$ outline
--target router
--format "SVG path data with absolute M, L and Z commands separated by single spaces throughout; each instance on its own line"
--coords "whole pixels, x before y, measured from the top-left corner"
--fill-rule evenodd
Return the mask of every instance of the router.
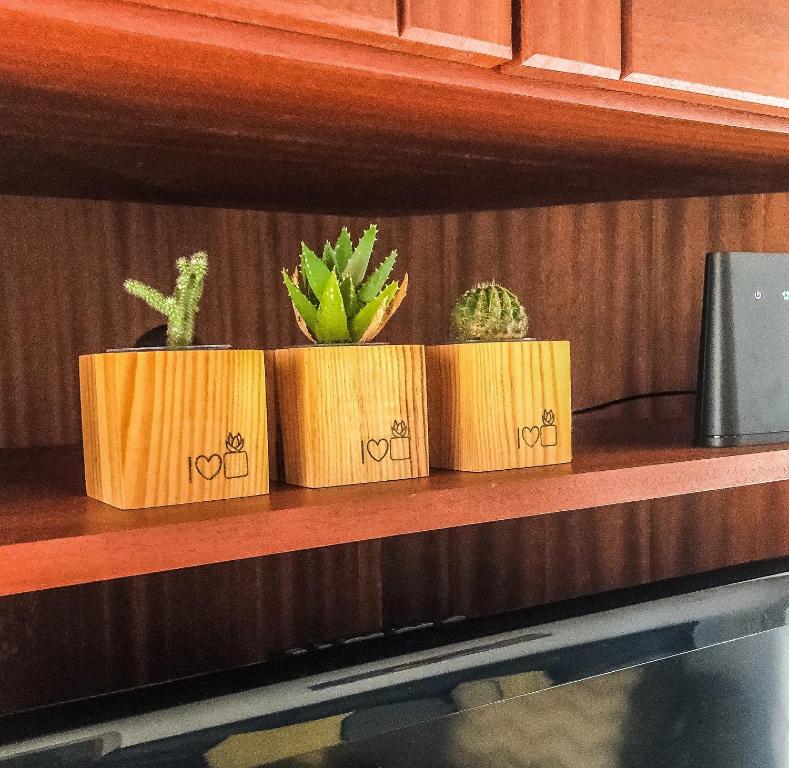
M 789 253 L 714 252 L 707 254 L 706 260 L 696 410 L 696 442 L 703 446 L 734 446 L 783 442 L 789 441 Z

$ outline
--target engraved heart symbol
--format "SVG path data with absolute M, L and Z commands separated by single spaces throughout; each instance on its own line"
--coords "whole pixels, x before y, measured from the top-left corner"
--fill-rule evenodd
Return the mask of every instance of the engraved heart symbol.
M 213 454 L 209 456 L 200 455 L 195 458 L 195 467 L 200 475 L 207 480 L 213 479 L 219 472 L 222 466 L 222 457 L 218 454 Z
M 539 439 L 540 435 L 540 428 L 536 426 L 532 427 L 522 427 L 522 437 L 524 441 L 529 447 L 533 447 Z
M 369 454 L 375 461 L 380 462 L 386 457 L 389 449 L 389 442 L 385 437 L 378 440 L 371 439 L 367 441 L 367 451 Z

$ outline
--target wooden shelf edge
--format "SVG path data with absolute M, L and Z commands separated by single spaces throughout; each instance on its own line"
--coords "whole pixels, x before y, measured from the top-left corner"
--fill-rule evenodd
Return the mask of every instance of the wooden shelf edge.
M 664 88 L 655 88 L 648 96 L 628 90 L 617 92 L 588 86 L 590 81 L 561 81 L 500 77 L 499 73 L 474 64 L 413 55 L 410 42 L 425 42 L 439 49 L 452 42 L 452 36 L 408 26 L 403 30 L 403 50 L 398 50 L 267 27 L 243 18 L 228 18 L 177 9 L 167 9 L 141 4 L 134 0 L 83 0 L 70 4 L 59 0 L 41 0 L 32 7 L 28 0 L 0 0 L 0 10 L 10 24 L 24 19 L 31 35 L 37 26 L 58 38 L 78 28 L 84 33 L 133 35 L 143 44 L 200 46 L 284 60 L 303 66 L 326 66 L 336 70 L 355 70 L 357 74 L 417 81 L 419 85 L 504 94 L 566 104 L 570 107 L 594 107 L 623 112 L 783 134 L 789 133 L 786 110 L 766 103 L 748 105 L 771 108 L 762 113 L 754 112 L 726 94 L 713 94 L 719 99 L 712 103 L 708 94 L 689 92 L 680 94 Z M 523 61 L 504 61 L 511 56 L 512 46 L 470 42 L 463 38 L 465 49 L 503 61 L 502 70 L 512 75 L 524 70 Z M 99 70 L 93 61 L 93 76 L 106 79 L 103 96 L 128 100 L 131 95 L 125 87 L 113 94 L 112 88 L 128 84 L 115 78 L 117 70 Z M 74 72 L 61 71 L 55 81 L 52 72 L 44 69 L 37 73 L 48 90 L 70 90 Z M 27 37 L 25 42 L 38 48 L 46 56 L 46 39 Z M 35 77 L 30 60 L 25 61 L 25 75 Z M 75 70 L 82 78 L 81 63 L 75 61 Z
M 124 0 L 40 0 L 0 0 L 4 53 L 0 66 L 0 130 L 6 139 L 0 154 L 0 186 L 5 194 L 51 195 L 344 213 L 456 211 L 651 197 L 672 197 L 786 190 L 789 153 L 789 111 L 776 107 L 504 62 L 507 47 L 443 52 L 448 59 L 487 56 L 486 67 L 412 54 L 448 39 L 420 42 L 399 37 L 396 50 L 270 28 L 254 23 L 133 4 Z M 325 119 L 326 114 L 343 114 L 343 131 Z M 357 171 L 348 171 L 363 153 L 367 163 Z
M 538 515 L 565 512 L 789 480 L 789 448 L 776 448 L 753 452 L 682 448 L 672 449 L 634 451 L 628 448 L 619 466 L 602 451 L 579 457 L 570 465 L 480 474 L 439 472 L 428 478 L 321 490 L 275 488 L 269 496 L 124 513 L 79 495 L 73 490 L 59 494 L 50 488 L 36 501 L 35 487 L 24 486 L 24 501 L 0 502 L 6 509 L 5 543 L 0 543 L 0 597 L 9 595 L 212 564 Z M 70 514 L 69 529 L 19 532 L 20 519 L 34 525 L 58 506 L 59 524 Z

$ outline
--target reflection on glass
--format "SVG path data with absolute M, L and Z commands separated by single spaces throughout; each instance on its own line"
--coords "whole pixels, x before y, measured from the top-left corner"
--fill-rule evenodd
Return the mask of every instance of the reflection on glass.
M 516 768 L 773 768 L 789 768 L 789 701 L 786 692 L 789 629 L 783 628 L 680 656 L 487 705 L 400 730 L 276 762 L 277 768 Z
M 104 748 L 90 751 L 92 765 L 107 768 L 250 768 L 261 766 L 346 766 L 362 768 L 540 767 L 653 766 L 682 768 L 789 768 L 786 704 L 789 693 L 789 642 L 785 636 L 789 603 L 789 575 L 783 574 L 521 629 L 496 629 L 406 654 L 396 637 L 374 661 L 265 686 L 157 709 L 155 692 L 137 714 L 61 731 L 52 726 L 49 736 L 3 745 L 4 723 L 0 718 L 0 768 L 26 754 L 35 768 L 43 768 L 42 749 L 60 766 L 98 737 Z M 111 743 L 104 738 L 108 732 L 119 734 Z

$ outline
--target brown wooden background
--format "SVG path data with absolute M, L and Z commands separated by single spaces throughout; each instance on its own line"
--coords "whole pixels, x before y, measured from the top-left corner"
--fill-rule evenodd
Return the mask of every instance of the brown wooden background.
M 704 255 L 710 249 L 789 250 L 789 194 L 747 196 L 601 203 L 506 211 L 375 219 L 380 225 L 379 257 L 393 246 L 401 252 L 399 270 L 408 269 L 411 279 L 408 297 L 381 339 L 388 342 L 431 343 L 446 339 L 447 314 L 453 298 L 475 282 L 494 277 L 521 294 L 537 338 L 569 338 L 572 344 L 574 406 L 579 407 L 637 392 L 694 386 Z M 371 219 L 79 200 L 0 197 L 0 448 L 76 443 L 80 438 L 76 356 L 128 344 L 161 318 L 120 289 L 125 276 L 135 276 L 168 290 L 173 283 L 175 258 L 205 247 L 211 256 L 211 270 L 198 326 L 202 341 L 271 348 L 301 342 L 279 276 L 280 267 L 295 264 L 301 239 L 316 247 L 347 223 L 356 235 Z

